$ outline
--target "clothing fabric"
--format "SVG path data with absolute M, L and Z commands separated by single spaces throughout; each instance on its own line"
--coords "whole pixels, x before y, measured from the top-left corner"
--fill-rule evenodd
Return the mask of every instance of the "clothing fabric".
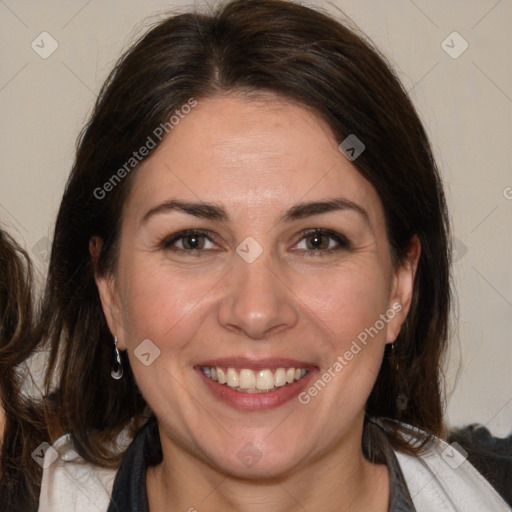
M 38 512 L 102 512 L 107 510 L 114 481 L 116 474 L 115 470 L 96 467 L 84 461 L 75 451 L 70 435 L 65 435 L 57 440 L 46 452 L 44 462 L 39 507 Z
M 364 451 L 371 461 L 387 464 L 390 480 L 390 496 L 388 512 L 511 512 L 512 510 L 495 490 L 459 452 L 445 442 L 436 438 L 431 442 L 421 456 L 406 455 L 393 449 L 386 433 L 387 423 L 379 420 L 371 420 L 366 423 L 363 438 Z M 148 512 L 146 488 L 146 468 L 163 460 L 157 424 L 151 419 L 139 432 L 125 452 L 118 472 L 97 468 L 83 462 L 73 449 L 70 436 L 59 439 L 54 446 L 60 458 L 44 470 L 39 512 Z M 405 437 L 412 443 L 422 438 L 424 433 L 410 426 Z
M 507 503 L 512 507 L 512 434 L 503 438 L 494 437 L 484 425 L 478 424 L 473 424 L 460 428 L 455 428 L 450 431 L 448 435 L 448 443 L 458 443 L 468 454 L 468 460 L 498 491 Z
M 95 466 L 87 462 L 75 451 L 71 434 L 66 434 L 58 439 L 53 445 L 46 450 L 43 465 L 43 472 L 38 512 L 103 512 L 107 510 L 117 470 Z M 116 440 L 116 445 L 121 452 L 125 451 L 130 445 L 131 439 L 127 431 L 123 431 Z

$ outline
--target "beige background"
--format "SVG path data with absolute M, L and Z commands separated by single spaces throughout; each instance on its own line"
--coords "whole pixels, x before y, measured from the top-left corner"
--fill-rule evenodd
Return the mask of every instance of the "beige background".
M 455 273 L 457 295 L 451 357 L 447 372 L 448 416 L 451 424 L 479 422 L 488 426 L 495 435 L 507 435 L 512 429 L 512 240 L 512 65 L 512 4 L 511 0 L 447 1 L 394 0 L 388 1 L 339 0 L 332 2 L 312 2 L 340 16 L 341 8 L 376 44 L 393 63 L 418 108 L 430 134 L 446 184 L 456 238 L 457 258 Z M 32 253 L 41 282 L 46 268 L 48 242 L 73 155 L 76 139 L 89 113 L 99 88 L 122 50 L 148 27 L 158 13 L 181 10 L 194 4 L 187 1 L 55 0 L 40 2 L 25 0 L 0 0 L 0 109 L 1 115 L 0 220 Z M 39 34 L 47 31 L 59 46 L 47 59 L 42 58 L 30 47 L 45 37 L 45 50 L 50 49 L 50 39 Z M 469 46 L 458 58 L 452 58 L 445 50 L 457 55 L 466 40 Z M 451 36 L 455 30 L 463 37 Z

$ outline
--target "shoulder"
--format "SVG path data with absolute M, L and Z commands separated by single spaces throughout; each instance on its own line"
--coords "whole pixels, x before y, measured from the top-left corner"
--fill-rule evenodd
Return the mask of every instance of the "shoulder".
M 44 442 L 33 455 L 43 467 L 43 475 L 41 485 L 39 512 L 90 512 L 107 511 L 113 484 L 117 470 L 100 467 L 87 462 L 75 451 L 70 434 L 68 434 L 58 438 L 52 446 Z M 121 444 L 127 445 L 128 439 L 122 438 Z
M 486 479 L 481 475 L 468 459 L 468 454 L 460 445 L 450 444 L 434 436 L 425 446 L 419 455 L 414 456 L 396 451 L 396 455 L 403 472 L 406 482 L 418 512 L 433 510 L 479 512 L 485 511 L 502 512 L 508 512 L 512 510 Z M 406 433 L 401 434 L 413 443 L 424 439 L 425 433 L 420 430 L 404 425 Z
M 502 438 L 494 437 L 489 430 L 482 425 L 478 424 L 472 424 L 464 427 L 450 430 L 448 437 L 448 442 L 454 445 L 455 443 L 459 446 L 467 453 L 467 457 L 469 461 L 493 486 L 504 498 L 512 507 L 512 432 L 508 437 Z

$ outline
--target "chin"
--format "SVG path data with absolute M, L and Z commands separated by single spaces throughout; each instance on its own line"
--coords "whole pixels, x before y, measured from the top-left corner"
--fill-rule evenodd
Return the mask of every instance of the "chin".
M 292 454 L 292 451 L 287 451 L 282 448 L 270 447 L 260 449 L 251 443 L 245 443 L 240 450 L 227 456 L 216 457 L 213 455 L 210 459 L 210 464 L 218 471 L 236 478 L 250 480 L 267 480 L 282 477 L 294 470 L 299 463 L 297 453 Z

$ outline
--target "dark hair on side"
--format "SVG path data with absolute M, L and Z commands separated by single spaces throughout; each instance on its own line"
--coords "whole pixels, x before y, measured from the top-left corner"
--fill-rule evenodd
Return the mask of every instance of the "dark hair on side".
M 47 383 L 57 374 L 61 413 L 54 432 L 72 431 L 77 451 L 88 461 L 112 467 L 120 460 L 107 446 L 114 436 L 145 411 L 146 404 L 135 383 L 127 358 L 123 353 L 124 377 L 117 382 L 110 377 L 112 338 L 104 317 L 93 275 L 115 272 L 123 207 L 136 168 L 102 197 L 96 193 L 146 142 L 155 129 L 192 98 L 199 100 L 221 94 L 271 93 L 306 106 L 326 121 L 339 141 L 354 133 L 367 147 L 353 164 L 375 188 L 384 206 L 390 250 L 397 265 L 407 256 L 412 238 L 417 235 L 422 248 L 410 313 L 395 343 L 394 355 L 387 352 L 366 408 L 367 415 L 400 420 L 437 436 L 443 432 L 440 363 L 445 348 L 450 300 L 448 230 L 448 220 L 441 182 L 424 127 L 401 84 L 381 55 L 361 37 L 328 15 L 291 2 L 279 0 L 234 0 L 219 7 L 212 15 L 189 13 L 170 17 L 154 27 L 121 58 L 101 91 L 90 121 L 82 134 L 57 219 L 40 331 L 49 336 L 52 348 Z M 399 436 L 400 425 L 394 422 L 390 438 L 395 447 L 413 453 L 418 449 L 409 445 Z M 98 261 L 94 265 L 89 254 L 89 240 L 96 235 L 104 241 Z
M 5 416 L 5 424 L 1 442 L 0 473 L 0 510 L 11 511 L 17 510 L 28 511 L 37 510 L 42 469 L 31 457 L 32 452 L 44 441 L 48 441 L 49 437 L 46 431 L 42 404 L 22 395 L 22 377 L 18 367 L 26 361 L 38 344 L 33 328 L 34 316 L 32 290 L 33 283 L 31 262 L 26 252 L 6 233 L 0 228 L 0 397 Z

